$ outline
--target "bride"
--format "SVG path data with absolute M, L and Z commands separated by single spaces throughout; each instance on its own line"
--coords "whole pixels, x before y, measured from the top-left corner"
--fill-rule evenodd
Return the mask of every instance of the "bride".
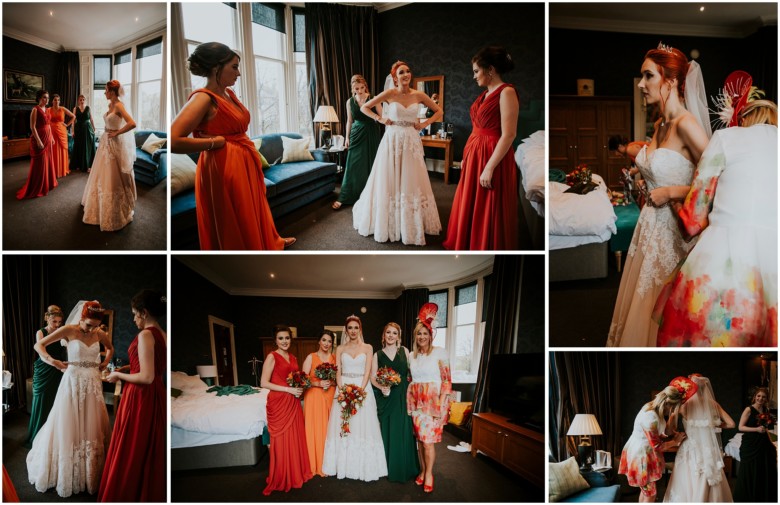
M 715 400 L 709 379 L 698 374 L 692 374 L 689 378 L 699 387 L 690 400 L 682 406 L 680 410 L 686 435 L 685 439 L 680 446 L 675 459 L 674 466 L 664 497 L 664 502 L 705 503 L 714 502 L 733 502 L 732 495 L 725 473 L 722 455 L 716 432 L 717 428 L 735 428 L 735 422 Z
M 336 360 L 338 367 L 336 380 L 338 387 L 349 385 L 358 385 L 365 391 L 366 397 L 361 407 L 349 420 L 349 432 L 342 434 L 342 408 L 338 401 L 338 391 L 331 407 L 325 445 L 322 472 L 327 475 L 336 475 L 340 479 L 345 477 L 365 481 L 373 481 L 388 475 L 388 471 L 377 413 L 376 401 L 369 383 L 373 352 L 371 345 L 364 343 L 362 333 L 362 323 L 357 316 L 352 315 L 347 318 L 342 343 L 336 350 Z
M 26 460 L 29 480 L 40 493 L 54 487 L 60 497 L 67 497 L 85 490 L 92 495 L 98 491 L 110 434 L 108 414 L 104 403 L 102 385 L 99 372 L 107 366 L 113 354 L 113 347 L 106 333 L 99 329 L 103 315 L 103 309 L 98 301 L 80 301 L 71 313 L 65 325 L 36 343 L 34 347 L 42 361 L 64 372 L 52 409 L 46 422 L 37 435 Z M 46 352 L 46 346 L 61 340 L 67 341 L 68 362 L 55 359 Z M 100 362 L 100 344 L 105 347 L 106 355 L 104 361 Z
M 363 236 L 373 235 L 376 242 L 396 241 L 401 240 L 404 244 L 425 245 L 425 234 L 438 235 L 442 229 L 424 158 L 418 131 L 443 118 L 443 113 L 437 104 L 423 92 L 410 88 L 412 76 L 409 66 L 400 60 L 392 66 L 391 74 L 395 87 L 385 91 L 363 104 L 360 109 L 363 114 L 387 126 L 386 131 L 380 143 L 368 181 L 353 209 L 353 227 Z M 435 113 L 423 123 L 419 122 L 418 115 L 420 103 Z M 386 107 L 387 115 L 380 117 L 371 109 L 384 102 L 390 103 Z
M 85 188 L 82 199 L 84 210 L 83 222 L 87 224 L 99 225 L 101 231 L 113 231 L 120 230 L 133 220 L 134 206 L 137 197 L 133 166 L 136 157 L 134 136 L 125 134 L 137 126 L 120 100 L 122 93 L 119 81 L 113 80 L 106 84 L 105 96 L 109 101 L 109 107 L 104 116 L 105 131 L 101 138 Z

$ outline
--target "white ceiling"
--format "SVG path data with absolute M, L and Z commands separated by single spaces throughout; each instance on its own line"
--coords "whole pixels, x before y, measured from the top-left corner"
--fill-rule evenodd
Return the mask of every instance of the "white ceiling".
M 412 255 L 408 254 L 354 255 L 293 255 L 212 255 L 201 254 L 197 255 L 175 255 L 176 258 L 231 295 L 290 297 L 386 299 L 396 299 L 404 289 L 424 286 L 429 287 L 461 280 L 467 280 L 477 274 L 492 271 L 493 255 Z M 175 277 L 172 281 L 174 286 L 177 282 Z
M 549 3 L 549 27 L 616 32 L 687 36 L 742 38 L 748 36 L 762 26 L 777 24 L 777 3 L 749 3 Z M 704 5 L 704 11 L 699 10 Z
M 3 3 L 3 34 L 55 51 L 76 50 L 113 49 L 151 33 L 165 29 L 167 23 L 166 3 L 124 3 L 102 2 L 100 3 Z

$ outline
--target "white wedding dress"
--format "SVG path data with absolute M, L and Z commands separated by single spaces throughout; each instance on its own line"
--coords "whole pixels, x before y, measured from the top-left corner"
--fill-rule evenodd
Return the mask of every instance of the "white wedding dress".
M 120 230 L 133 220 L 134 206 L 137 196 L 133 166 L 136 157 L 134 136 L 130 131 L 110 139 L 105 131 L 100 141 L 82 198 L 84 210 L 83 222 L 87 224 L 99 225 L 102 232 Z M 125 123 L 121 116 L 107 112 L 104 116 L 106 131 L 121 129 Z
M 391 102 L 386 109 L 386 115 L 395 123 L 387 128 L 379 146 L 369 178 L 358 200 L 353 207 L 353 227 L 363 236 L 373 235 L 376 242 L 396 241 L 400 240 L 407 245 L 425 245 L 425 234 L 438 235 L 442 227 L 428 175 L 419 133 L 414 127 L 420 105 L 416 103 L 406 108 L 397 102 Z
M 373 395 L 373 389 L 369 383 L 366 388 L 367 395 L 362 406 L 349 422 L 350 433 L 344 437 L 340 436 L 341 426 L 341 407 L 337 401 L 338 391 L 334 398 L 329 419 L 322 468 L 323 473 L 327 475 L 336 475 L 339 479 L 346 478 L 368 481 L 373 481 L 388 475 L 388 471 L 377 413 L 376 401 Z M 362 353 L 355 358 L 344 352 L 341 358 L 342 384 L 361 385 L 366 365 L 366 355 Z
M 27 456 L 28 481 L 41 493 L 54 486 L 59 496 L 66 497 L 85 491 L 91 494 L 98 492 L 110 436 L 109 419 L 103 397 L 102 383 L 99 375 L 100 345 L 96 342 L 89 346 L 78 340 L 71 340 L 68 344 L 68 366 L 60 383 L 54 404 L 46 422 L 37 435 Z

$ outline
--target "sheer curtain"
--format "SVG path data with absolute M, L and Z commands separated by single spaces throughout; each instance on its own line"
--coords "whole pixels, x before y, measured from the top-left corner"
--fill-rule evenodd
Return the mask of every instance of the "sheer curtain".
M 305 3 L 305 25 L 306 59 L 309 70 L 309 87 L 311 114 L 315 116 L 317 108 L 321 105 L 332 105 L 342 122 L 332 125 L 333 134 L 344 134 L 344 123 L 346 119 L 345 105 L 351 94 L 350 79 L 353 74 L 362 74 L 367 80 L 370 94 L 375 95 L 381 92 L 376 81 L 378 58 L 378 39 L 377 14 L 374 8 L 321 3 Z M 318 139 L 319 132 L 315 130 L 314 135 Z

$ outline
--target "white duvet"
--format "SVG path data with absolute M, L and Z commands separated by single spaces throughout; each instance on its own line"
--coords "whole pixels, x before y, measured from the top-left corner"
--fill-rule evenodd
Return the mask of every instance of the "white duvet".
M 547 177 L 545 166 L 545 132 L 541 130 L 534 133 L 522 141 L 515 151 L 515 161 L 521 173 L 523 189 L 528 200 L 540 216 L 544 217 L 545 188 L 545 184 Z
M 252 438 L 260 436 L 267 423 L 266 410 L 266 401 L 269 390 L 261 389 L 260 393 L 245 396 L 231 395 L 217 397 L 215 393 L 207 393 L 203 391 L 185 391 L 181 396 L 171 399 L 171 422 L 173 427 L 206 434 L 235 435 L 245 438 Z
M 599 183 L 599 187 L 584 196 L 565 192 L 570 187 L 565 184 L 554 182 L 549 183 L 550 194 L 548 207 L 549 217 L 549 235 L 555 235 L 576 236 L 591 235 L 604 237 L 616 233 L 616 216 L 603 180 L 598 174 L 593 174 L 592 181 Z

